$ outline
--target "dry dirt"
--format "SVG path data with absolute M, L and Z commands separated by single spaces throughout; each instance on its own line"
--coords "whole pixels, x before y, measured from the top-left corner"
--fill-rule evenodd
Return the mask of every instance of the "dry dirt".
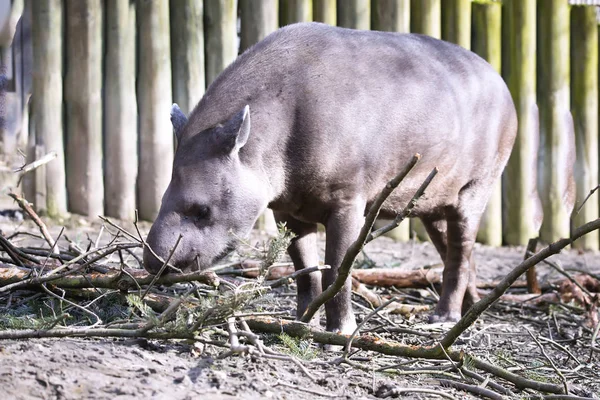
M 393 388 L 427 388 L 448 394 L 458 399 L 476 397 L 466 392 L 440 386 L 441 375 L 392 373 L 373 371 L 382 366 L 409 362 L 399 370 L 436 368 L 441 364 L 423 361 L 411 364 L 409 360 L 362 352 L 355 355 L 355 360 L 363 369 L 334 362 L 340 353 L 320 351 L 315 344 L 305 344 L 316 353 L 311 361 L 304 362 L 308 375 L 292 362 L 256 358 L 252 356 L 217 359 L 222 350 L 213 346 L 200 347 L 180 341 L 161 342 L 153 340 L 109 339 L 68 339 L 0 340 L 0 397 L 8 399 L 136 399 L 141 398 L 164 399 L 208 398 L 213 399 L 252 399 L 263 398 L 286 399 L 327 398 L 367 399 L 380 398 Z M 457 348 L 463 348 L 478 356 L 532 378 L 561 383 L 527 330 L 535 335 L 554 339 L 575 356 L 549 345 L 544 346 L 548 355 L 573 385 L 580 388 L 579 394 L 589 396 L 600 393 L 600 353 L 590 355 L 590 333 L 560 315 L 566 312 L 561 308 L 540 311 L 519 305 L 498 303 L 457 343 Z M 432 244 L 419 242 L 397 243 L 387 238 L 380 238 L 365 247 L 363 258 L 379 267 L 386 266 L 414 269 L 437 265 L 440 261 Z M 522 260 L 524 249 L 516 247 L 494 248 L 477 245 L 475 256 L 481 281 L 493 281 L 501 278 Z M 576 268 L 600 273 L 600 254 L 591 252 L 580 253 L 571 250 L 554 257 L 565 268 Z M 94 241 L 100 226 L 81 220 L 69 220 L 67 234 L 70 238 L 83 244 L 90 239 Z M 282 289 L 267 301 L 293 316 L 293 287 Z M 16 230 L 37 231 L 28 220 L 22 224 L 13 218 L 0 217 L 0 229 L 7 235 Z M 398 316 L 389 317 L 396 323 L 414 329 L 430 329 L 424 313 L 408 319 Z M 287 348 L 276 336 L 264 335 L 265 344 L 285 354 Z M 550 267 L 538 266 L 540 282 L 560 277 Z M 421 339 L 409 335 L 381 333 L 386 337 L 409 343 L 418 343 Z M 519 391 L 505 381 L 491 377 L 512 390 L 518 398 L 533 398 L 533 392 Z M 407 392 L 401 396 L 410 398 L 440 398 L 430 393 Z M 423 298 L 424 303 L 433 301 L 425 291 L 404 291 L 410 295 Z M 359 322 L 367 313 L 358 306 L 361 300 L 355 297 Z M 0 298 L 0 314 L 7 311 L 8 298 Z M 256 243 L 264 240 L 266 236 L 257 234 L 253 239 Z M 366 329 L 376 329 L 380 322 L 372 322 Z M 54 235 L 58 234 L 58 223 L 51 228 Z

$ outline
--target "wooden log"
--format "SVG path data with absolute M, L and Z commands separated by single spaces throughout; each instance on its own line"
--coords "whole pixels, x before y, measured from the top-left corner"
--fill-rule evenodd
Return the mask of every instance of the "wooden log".
M 373 30 L 388 31 L 407 33 L 410 32 L 410 1 L 406 0 L 373 0 L 372 5 L 372 20 L 371 22 Z
M 279 0 L 265 0 L 258 2 L 251 0 L 240 0 L 241 31 L 240 44 L 240 52 L 244 51 L 277 29 L 279 25 L 278 18 Z
M 473 21 L 473 40 L 472 47 L 473 51 L 489 62 L 494 67 L 497 72 L 501 73 L 501 15 L 502 5 L 499 3 L 473 3 L 472 7 Z M 495 184 L 494 189 L 482 218 L 477 236 L 477 240 L 482 243 L 494 246 L 498 246 L 502 245 L 502 196 L 501 179 Z
M 33 125 L 35 129 L 36 144 L 44 147 L 45 152 L 57 152 L 57 159 L 46 166 L 45 204 L 36 203 L 37 212 L 45 211 L 52 216 L 64 215 L 67 211 L 67 199 L 64 158 L 63 130 L 63 82 L 62 78 L 63 62 L 63 12 L 61 0 L 28 0 L 32 11 L 33 75 L 34 96 L 33 107 Z
M 441 32 L 441 0 L 411 0 L 411 32 L 425 34 L 439 39 L 442 37 Z
M 151 0 L 137 3 L 137 15 L 139 30 L 139 61 L 139 69 L 137 94 L 138 98 L 140 140 L 139 171 L 137 183 L 139 218 L 152 221 L 157 215 L 163 194 L 170 180 L 173 156 L 173 133 L 169 116 L 172 103 L 171 92 L 171 75 L 169 25 L 169 9 L 168 0 Z
M 335 26 L 337 21 L 336 8 L 336 0 L 313 0 L 313 17 L 314 21 L 325 23 L 330 25 Z
M 313 9 L 312 0 L 279 0 L 279 14 L 280 26 L 283 26 L 299 22 L 309 22 L 313 20 Z
M 577 153 L 576 157 L 575 174 L 577 178 L 577 204 L 580 204 L 591 190 L 598 185 L 598 94 L 598 23 L 596 17 L 596 8 L 587 6 L 573 6 L 571 12 L 571 75 L 571 108 L 575 125 L 576 147 Z M 589 198 L 581 210 L 574 218 L 574 224 L 578 226 L 599 217 L 598 209 L 599 203 L 597 195 Z M 581 238 L 574 243 L 575 247 L 586 249 L 599 250 L 599 234 L 595 231 Z
M 237 0 L 213 0 L 204 2 L 204 23 L 206 66 L 206 82 L 208 86 L 238 55 L 236 23 L 237 19 Z
M 67 183 L 69 211 L 87 216 L 96 216 L 104 213 L 104 201 L 102 155 L 102 32 L 102 0 L 67 0 L 65 8 L 67 47 L 65 87 L 67 142 L 66 164 L 67 170 Z
M 337 22 L 339 26 L 349 28 L 364 30 L 369 30 L 371 18 L 370 13 L 370 0 L 345 0 L 338 3 L 337 8 Z
M 537 190 L 537 156 L 539 144 L 538 113 L 536 102 L 536 0 L 506 0 L 504 4 L 503 31 L 506 55 L 506 61 L 503 65 L 503 75 L 511 92 L 517 112 L 519 124 L 515 144 L 503 176 L 504 187 L 503 191 L 504 209 L 503 233 L 505 243 L 513 245 L 526 245 L 531 237 L 537 237 L 542 218 L 542 209 Z
M 203 95 L 205 88 L 203 13 L 203 2 L 195 0 L 180 0 L 170 2 L 171 51 L 172 75 L 173 100 L 186 115 L 190 113 Z
M 442 38 L 447 41 L 457 44 L 465 48 L 470 49 L 471 39 L 471 15 L 472 13 L 471 0 L 445 0 L 442 10 Z
M 105 163 L 105 208 L 106 215 L 124 220 L 134 219 L 136 207 L 136 183 L 138 168 L 137 127 L 137 104 L 135 82 L 135 29 L 136 19 L 135 2 L 126 2 L 118 0 L 106 0 L 106 49 L 104 95 L 104 111 Z
M 569 58 L 570 28 L 569 5 L 567 0 L 547 0 L 538 2 L 538 33 L 537 37 L 538 67 L 537 72 L 538 76 L 537 97 L 539 108 L 540 134 L 540 147 L 538 171 L 541 175 L 538 181 L 544 212 L 544 219 L 541 227 L 540 238 L 545 241 L 550 242 L 570 235 L 570 216 L 574 193 L 572 170 L 574 161 L 570 159 L 569 149 L 574 149 L 573 126 L 570 114 L 570 65 Z

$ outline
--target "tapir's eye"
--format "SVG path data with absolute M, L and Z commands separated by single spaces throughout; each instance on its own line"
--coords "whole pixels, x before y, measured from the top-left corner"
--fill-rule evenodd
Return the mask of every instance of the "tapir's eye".
M 191 217 L 195 219 L 196 221 L 200 221 L 209 219 L 210 215 L 210 209 L 208 206 L 199 204 L 194 204 L 196 205 L 191 206 L 187 214 Z

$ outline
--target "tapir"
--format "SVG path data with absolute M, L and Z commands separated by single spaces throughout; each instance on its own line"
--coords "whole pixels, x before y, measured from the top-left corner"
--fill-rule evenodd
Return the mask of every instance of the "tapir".
M 455 321 L 478 298 L 472 251 L 480 221 L 493 187 L 505 167 L 516 136 L 517 116 L 510 92 L 497 72 L 479 56 L 461 47 L 423 35 L 351 30 L 313 22 L 284 26 L 244 52 L 214 80 L 188 118 L 175 104 L 170 115 L 178 141 L 171 179 L 146 241 L 156 255 L 166 259 L 181 234 L 181 240 L 170 261 L 181 270 L 205 269 L 231 251 L 238 237 L 247 235 L 267 206 L 296 236 L 287 250 L 297 270 L 318 265 L 317 224 L 323 224 L 326 232 L 325 262 L 331 269 L 297 278 L 297 316 L 301 317 L 310 301 L 335 280 L 338 268 L 348 247 L 358 236 L 368 209 L 379 192 L 418 152 L 423 158 L 383 205 L 380 217 L 393 218 L 407 203 L 434 166 L 440 170 L 411 214 L 421 219 L 444 264 L 442 291 L 431 321 Z M 348 334 L 357 326 L 351 306 L 351 284 L 348 280 L 341 293 L 325 304 L 326 330 Z M 146 249 L 143 262 L 148 271 L 155 274 L 163 263 Z

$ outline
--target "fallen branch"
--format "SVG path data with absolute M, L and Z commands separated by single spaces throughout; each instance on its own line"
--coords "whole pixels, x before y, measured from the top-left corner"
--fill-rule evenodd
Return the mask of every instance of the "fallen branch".
M 414 358 L 445 360 L 449 358 L 455 362 L 461 362 L 468 355 L 461 351 L 448 351 L 447 356 L 439 344 L 432 346 L 423 346 L 405 345 L 397 342 L 389 341 L 370 335 L 362 335 L 355 338 L 352 344 L 354 348 L 395 356 Z M 342 346 L 346 345 L 349 335 L 315 330 L 303 322 L 282 320 L 273 318 L 258 317 L 245 320 L 254 332 L 279 334 L 283 332 L 291 336 L 302 339 L 311 339 L 317 343 Z M 559 394 L 563 393 L 563 386 L 559 385 L 527 379 L 506 370 L 473 357 L 469 355 L 469 361 L 473 367 L 495 375 L 512 383 L 520 389 L 532 389 L 544 392 Z
M 219 285 L 219 279 L 215 273 L 211 271 L 199 271 L 181 274 L 169 274 L 161 276 L 157 278 L 143 270 L 126 269 L 127 273 L 123 273 L 119 271 L 104 273 L 95 273 L 75 275 L 72 271 L 67 271 L 66 275 L 53 275 L 49 277 L 54 279 L 44 279 L 45 276 L 30 279 L 27 283 L 19 286 L 18 289 L 28 289 L 37 287 L 43 283 L 51 282 L 54 286 L 66 289 L 101 288 L 110 289 L 127 290 L 152 283 L 156 284 L 169 285 L 177 283 L 192 282 L 198 282 L 215 287 Z M 16 283 L 21 282 L 27 277 L 30 271 L 17 267 L 0 264 L 0 288 Z
M 600 218 L 583 225 L 575 230 L 570 238 L 561 239 L 547 246 L 529 258 L 525 260 L 511 271 L 489 294 L 473 305 L 461 319 L 452 327 L 441 341 L 443 348 L 449 348 L 463 332 L 475 322 L 483 312 L 487 309 L 504 294 L 507 289 L 524 273 L 531 267 L 552 255 L 559 253 L 562 249 L 569 245 L 574 241 L 588 233 L 600 228 Z
M 19 196 L 14 193 L 8 193 L 8 195 L 16 201 L 20 208 L 30 216 L 34 222 L 38 227 L 43 237 L 50 247 L 51 251 L 56 254 L 59 254 L 60 252 L 54 240 L 51 236 L 46 225 L 37 214 L 33 209 L 30 204 L 27 200 Z

